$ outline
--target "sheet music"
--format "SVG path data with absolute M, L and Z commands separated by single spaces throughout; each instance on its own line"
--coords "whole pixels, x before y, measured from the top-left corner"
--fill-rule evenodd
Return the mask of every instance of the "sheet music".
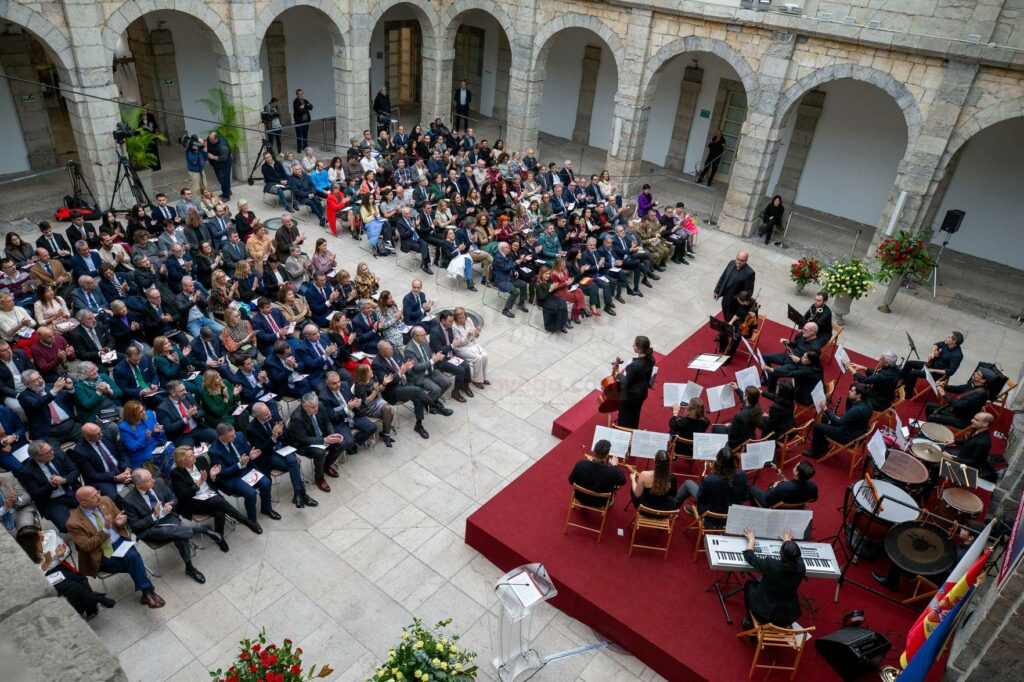
M 624 457 L 628 455 L 632 433 L 628 431 L 624 431 L 603 426 L 596 425 L 591 450 L 599 440 L 606 440 L 611 444 L 610 454 L 616 456 Z
M 749 386 L 759 388 L 761 384 L 759 369 L 755 366 L 750 366 L 735 372 L 736 382 L 740 391 L 744 391 Z
M 708 370 L 712 371 L 717 370 L 723 365 L 728 358 L 727 356 L 707 353 L 696 356 L 688 365 L 688 368 L 699 370 Z
M 766 367 L 766 363 L 760 350 L 761 349 L 757 349 L 757 356 L 759 365 L 763 368 Z
M 939 393 L 937 385 L 935 380 L 930 371 L 926 367 L 924 374 L 926 380 L 934 395 L 938 397 Z
M 753 531 L 756 538 L 776 539 L 781 538 L 786 528 L 791 530 L 794 538 L 800 538 L 804 536 L 807 528 L 812 519 L 812 511 L 807 510 L 770 509 L 740 505 L 731 505 L 728 512 L 725 533 L 729 535 L 742 535 L 745 528 L 750 527 Z
M 837 363 L 842 375 L 846 373 L 846 364 L 850 362 L 850 358 L 842 344 L 838 344 L 834 356 L 834 358 Z
M 773 461 L 775 456 L 776 443 L 773 439 L 768 441 L 750 443 L 746 446 L 746 450 L 741 455 L 741 468 L 746 471 L 751 471 L 762 468 L 768 463 Z
M 672 407 L 686 404 L 681 397 L 686 384 L 682 383 L 666 383 L 663 387 L 663 407 Z
M 880 431 L 876 429 L 869 440 L 867 446 L 870 455 L 876 467 L 880 470 L 884 464 L 887 454 L 887 447 Z
M 727 434 L 704 433 L 693 433 L 693 459 L 700 460 L 715 461 L 718 452 L 723 448 L 727 446 L 728 440 Z
M 895 417 L 895 430 L 897 443 L 901 450 L 907 450 L 909 430 L 907 430 L 897 412 L 893 409 L 893 413 Z
M 744 345 L 750 357 L 762 367 L 763 367 L 763 363 L 760 357 L 760 353 L 755 353 L 754 349 L 746 338 L 741 336 L 741 341 Z
M 704 387 L 694 382 L 686 382 L 681 398 L 681 404 L 685 404 L 688 405 L 691 400 L 699 397 L 704 390 Z
M 736 406 L 735 395 L 731 386 L 726 384 L 706 389 L 708 401 L 708 411 L 716 412 Z
M 817 411 L 819 413 L 823 410 L 819 405 L 823 403 L 827 405 L 827 398 L 823 383 L 819 381 L 812 391 L 811 395 Z
M 543 595 L 533 578 L 525 570 L 515 575 L 510 577 L 506 584 L 513 592 L 526 609 L 543 599 Z
M 635 430 L 632 435 L 631 456 L 638 458 L 646 458 L 653 459 L 659 450 L 667 450 L 670 434 L 666 433 L 640 430 Z

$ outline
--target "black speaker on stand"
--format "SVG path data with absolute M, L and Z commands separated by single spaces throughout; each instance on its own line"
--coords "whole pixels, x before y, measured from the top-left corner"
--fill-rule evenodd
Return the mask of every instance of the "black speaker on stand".
M 937 295 L 937 287 L 939 283 L 939 275 L 938 271 L 939 261 L 945 248 L 951 240 L 953 234 L 959 231 L 965 216 L 965 211 L 957 209 L 949 209 L 946 213 L 940 227 L 940 231 L 945 233 L 946 235 L 936 256 L 932 274 L 933 292 L 933 301 Z
M 880 665 L 892 645 L 883 635 L 870 629 L 857 627 L 845 627 L 833 633 L 817 639 L 815 643 L 816 650 L 842 679 L 847 680 L 853 679 L 863 674 L 878 671 Z

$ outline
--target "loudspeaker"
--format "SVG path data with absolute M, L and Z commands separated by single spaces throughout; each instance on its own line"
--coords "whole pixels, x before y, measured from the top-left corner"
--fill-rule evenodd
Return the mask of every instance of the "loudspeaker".
M 940 228 L 940 230 L 952 234 L 958 231 L 965 216 L 964 210 L 952 209 L 947 211 Z
M 854 679 L 862 674 L 876 671 L 892 645 L 884 636 L 877 632 L 866 628 L 843 628 L 829 635 L 817 639 L 815 643 L 818 652 L 843 680 Z

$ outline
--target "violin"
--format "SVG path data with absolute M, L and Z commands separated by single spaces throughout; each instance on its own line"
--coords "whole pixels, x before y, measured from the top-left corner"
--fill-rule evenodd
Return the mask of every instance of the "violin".
M 750 309 L 739 325 L 739 330 L 742 337 L 749 337 L 757 326 L 758 320 L 759 304 L 755 298 L 752 298 L 752 304 Z
M 622 363 L 622 359 L 617 357 L 611 364 L 612 369 L 611 374 L 603 379 L 601 383 L 601 393 L 598 397 L 598 411 L 601 413 L 610 413 L 618 410 L 622 402 L 621 387 L 617 377 L 620 367 Z

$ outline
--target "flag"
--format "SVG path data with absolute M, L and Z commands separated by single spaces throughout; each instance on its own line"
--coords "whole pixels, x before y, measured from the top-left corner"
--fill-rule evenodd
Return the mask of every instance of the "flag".
M 953 633 L 959 611 L 967 604 L 974 589 L 972 585 L 966 593 L 945 616 L 931 635 L 917 651 L 909 663 L 897 678 L 897 682 L 923 682 L 928 675 L 947 642 Z
M 942 614 L 953 607 L 971 585 L 976 582 L 990 550 L 985 549 L 994 523 L 993 519 L 978 536 L 950 574 L 943 585 L 937 592 L 929 604 L 908 631 L 905 649 L 899 661 L 904 667 L 943 619 Z M 959 583 L 970 573 L 972 578 L 957 589 Z

